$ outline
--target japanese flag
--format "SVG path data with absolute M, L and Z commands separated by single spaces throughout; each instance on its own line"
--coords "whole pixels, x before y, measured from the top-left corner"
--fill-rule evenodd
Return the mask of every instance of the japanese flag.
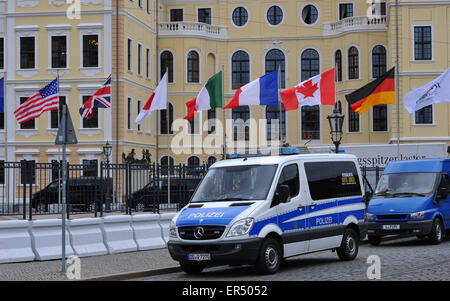
M 281 92 L 281 97 L 286 111 L 297 109 L 302 106 L 312 106 L 321 104 L 326 105 L 335 105 L 335 68 L 332 69 L 302 82 L 295 87 Z

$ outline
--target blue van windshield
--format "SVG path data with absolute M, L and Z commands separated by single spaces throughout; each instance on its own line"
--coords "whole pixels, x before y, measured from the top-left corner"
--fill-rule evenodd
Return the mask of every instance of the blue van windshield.
M 386 174 L 382 175 L 378 183 L 375 193 L 375 195 L 380 196 L 393 196 L 408 195 L 425 196 L 433 193 L 437 178 L 439 174 L 437 173 L 396 173 L 392 174 Z
M 246 165 L 244 166 L 238 166 L 214 168 L 209 170 L 193 196 L 191 202 L 237 201 L 252 200 L 265 200 L 271 186 L 274 175 L 278 165 Z

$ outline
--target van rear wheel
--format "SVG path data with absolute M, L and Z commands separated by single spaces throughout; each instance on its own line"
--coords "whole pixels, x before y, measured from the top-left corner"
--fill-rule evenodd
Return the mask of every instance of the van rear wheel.
M 277 240 L 273 238 L 269 237 L 263 241 L 258 258 L 256 263 L 256 267 L 257 271 L 261 274 L 273 274 L 277 272 L 280 267 L 282 259 L 281 248 Z
M 337 254 L 340 259 L 343 260 L 347 261 L 352 260 L 357 257 L 359 246 L 359 239 L 358 235 L 353 229 L 349 228 L 347 228 L 343 236 L 342 243 L 341 241 L 341 245 L 337 250 Z

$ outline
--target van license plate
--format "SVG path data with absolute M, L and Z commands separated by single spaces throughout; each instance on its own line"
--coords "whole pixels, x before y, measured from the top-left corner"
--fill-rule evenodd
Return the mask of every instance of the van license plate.
M 382 229 L 385 230 L 400 230 L 400 225 L 382 225 Z
M 188 254 L 188 260 L 193 261 L 207 261 L 211 260 L 211 254 L 207 253 L 203 254 Z

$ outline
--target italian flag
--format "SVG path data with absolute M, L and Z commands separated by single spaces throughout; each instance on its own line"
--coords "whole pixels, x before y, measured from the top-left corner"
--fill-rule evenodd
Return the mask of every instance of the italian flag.
M 184 117 L 184 119 L 189 120 L 193 118 L 196 112 L 201 111 L 208 110 L 212 108 L 222 108 L 222 70 L 209 79 L 203 88 L 201 89 L 196 98 L 193 99 L 186 103 L 187 111 L 187 116 Z

